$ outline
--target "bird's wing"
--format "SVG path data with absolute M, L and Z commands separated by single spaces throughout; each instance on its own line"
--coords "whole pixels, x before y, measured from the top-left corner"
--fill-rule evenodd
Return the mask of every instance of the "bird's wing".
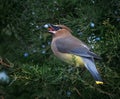
M 101 77 L 97 70 L 95 66 L 94 59 L 94 58 L 99 59 L 99 57 L 97 55 L 90 51 L 88 47 L 82 43 L 77 39 L 73 37 L 68 37 L 70 38 L 61 38 L 56 40 L 56 44 L 57 50 L 63 53 L 68 53 L 76 55 L 82 57 L 82 58 L 84 62 L 85 67 L 87 68 L 92 75 L 96 81 L 97 84 L 103 84 Z
M 84 64 L 85 66 L 89 71 L 93 77 L 96 81 L 96 84 L 103 84 L 102 79 L 99 73 L 100 72 L 98 72 L 93 59 L 91 58 L 84 58 L 83 56 L 83 59 L 85 63 Z
M 56 40 L 56 46 L 58 50 L 59 51 L 63 53 L 69 53 L 77 55 L 83 57 L 89 57 L 97 59 L 99 59 L 101 58 L 94 53 L 90 51 L 88 47 L 79 40 L 73 37 L 69 37 L 67 38 L 61 38 Z

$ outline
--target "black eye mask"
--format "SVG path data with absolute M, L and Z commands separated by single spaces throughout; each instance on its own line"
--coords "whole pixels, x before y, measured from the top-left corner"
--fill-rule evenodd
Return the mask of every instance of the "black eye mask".
M 48 24 L 48 30 L 51 31 L 56 31 L 63 28 L 60 28 L 62 27 L 51 25 L 53 24 Z

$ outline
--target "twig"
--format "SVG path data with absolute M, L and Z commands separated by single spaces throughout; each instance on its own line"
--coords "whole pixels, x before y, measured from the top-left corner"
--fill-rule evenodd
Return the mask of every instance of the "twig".
M 0 96 L 0 99 L 4 99 L 4 97 L 2 96 Z
M 81 95 L 81 94 L 77 88 L 75 86 L 74 89 L 77 93 L 80 97 Z
M 6 59 L 8 63 L 3 62 L 3 59 L 2 58 L 0 58 L 0 64 L 6 66 L 6 67 L 12 67 L 13 66 L 13 63 L 10 62 L 8 59 Z M 9 63 L 9 64 L 8 63 Z

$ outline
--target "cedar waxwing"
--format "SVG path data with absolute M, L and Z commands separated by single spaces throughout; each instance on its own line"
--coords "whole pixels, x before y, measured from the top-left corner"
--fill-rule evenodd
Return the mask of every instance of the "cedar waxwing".
M 96 82 L 96 84 L 103 84 L 102 78 L 101 77 L 96 68 L 94 61 L 94 59 L 99 59 L 101 58 L 97 56 L 97 55 L 90 51 L 90 48 L 81 41 L 75 37 L 71 34 L 72 30 L 67 27 L 63 25 L 57 25 L 47 24 L 43 27 L 48 28 L 50 34 L 51 33 L 53 36 L 51 46 L 51 48 L 53 52 L 55 55 L 56 56 L 62 60 L 72 65 L 74 65 L 78 67 L 81 66 L 85 66 L 92 75 Z

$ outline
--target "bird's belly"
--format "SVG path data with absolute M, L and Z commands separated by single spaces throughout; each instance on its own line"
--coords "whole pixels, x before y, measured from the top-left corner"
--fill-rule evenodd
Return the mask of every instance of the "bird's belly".
M 77 67 L 81 66 L 85 66 L 84 65 L 83 59 L 79 56 L 71 54 L 65 53 L 56 53 L 58 54 L 54 54 L 63 61 L 69 64 L 74 65 Z

